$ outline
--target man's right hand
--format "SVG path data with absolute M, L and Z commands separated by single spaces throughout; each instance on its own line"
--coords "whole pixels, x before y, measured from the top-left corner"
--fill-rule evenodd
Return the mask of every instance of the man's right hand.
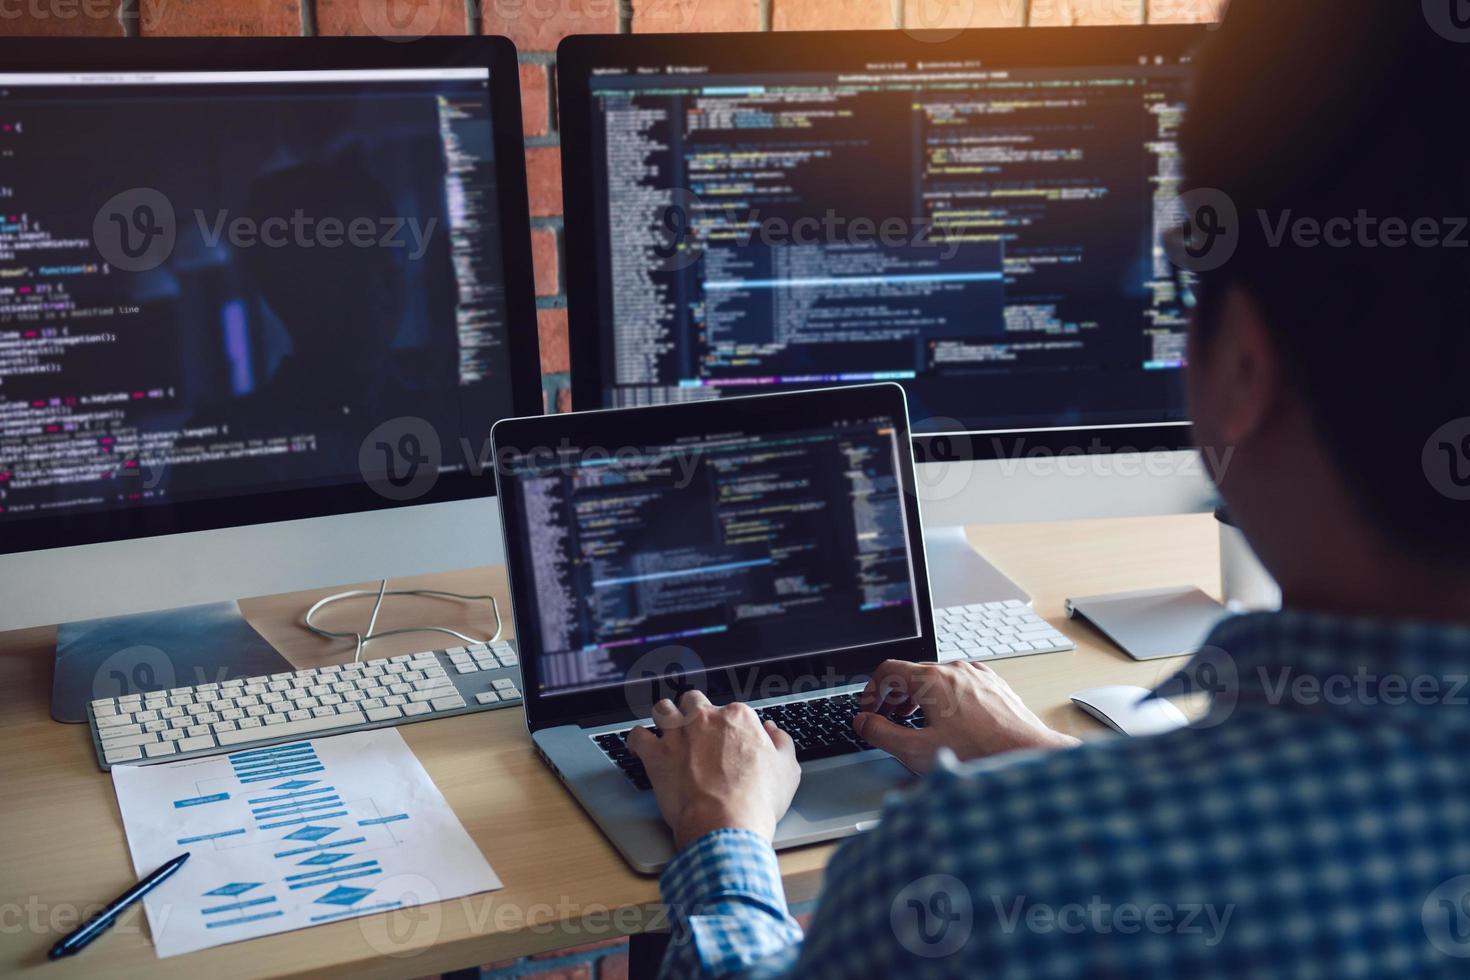
M 1020 749 L 1069 747 L 1079 744 L 1078 739 L 1048 728 L 995 672 L 982 663 L 958 662 L 947 664 L 918 663 L 889 660 L 878 666 L 860 698 L 862 710 L 853 720 L 856 733 L 875 747 L 885 750 L 916 773 L 928 772 L 940 747 L 950 748 L 961 761 Z M 926 727 L 914 730 L 894 723 L 881 714 L 909 715 L 922 707 Z

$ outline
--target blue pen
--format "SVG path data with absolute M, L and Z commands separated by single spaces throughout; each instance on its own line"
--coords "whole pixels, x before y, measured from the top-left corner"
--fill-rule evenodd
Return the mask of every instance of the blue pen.
M 132 887 L 78 928 L 57 942 L 49 951 L 49 958 L 54 959 L 75 954 L 87 946 L 91 941 L 111 927 L 122 912 L 155 888 L 180 868 L 191 857 L 188 851 L 162 866 Z

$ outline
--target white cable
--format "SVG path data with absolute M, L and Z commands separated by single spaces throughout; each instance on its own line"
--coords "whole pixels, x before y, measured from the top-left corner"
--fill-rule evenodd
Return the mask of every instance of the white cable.
M 389 636 L 425 632 L 445 633 L 470 644 L 498 642 L 503 632 L 503 624 L 495 595 L 469 595 L 431 589 L 388 590 L 385 578 L 376 590 L 351 590 L 326 597 L 313 604 L 304 616 L 304 628 L 322 637 L 332 639 L 353 639 L 356 643 L 354 662 L 360 662 L 365 645 L 373 640 Z M 383 601 L 386 596 L 417 596 L 474 601 L 489 600 L 495 616 L 495 631 L 489 639 L 482 640 L 443 626 L 410 627 L 374 632 Z M 365 633 L 332 631 L 316 625 L 311 618 L 323 607 L 339 600 L 373 597 L 375 601 Z

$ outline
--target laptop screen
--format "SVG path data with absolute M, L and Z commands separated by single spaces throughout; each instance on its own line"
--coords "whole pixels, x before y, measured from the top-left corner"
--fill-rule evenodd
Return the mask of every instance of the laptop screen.
M 692 673 L 765 663 L 918 637 L 921 633 L 913 537 L 918 534 L 903 496 L 911 460 L 904 421 L 878 411 L 833 419 L 792 411 L 772 424 L 770 412 L 738 419 L 746 424 L 691 436 L 655 425 L 664 440 L 614 449 L 575 444 L 570 440 L 538 449 L 496 447 L 512 567 L 521 570 L 516 584 L 517 628 L 523 651 L 538 650 L 535 675 L 538 694 L 554 696 L 622 685 L 656 659 L 661 671 Z M 597 415 L 677 418 L 684 409 L 669 407 Z M 620 431 L 648 433 L 650 426 L 627 424 Z

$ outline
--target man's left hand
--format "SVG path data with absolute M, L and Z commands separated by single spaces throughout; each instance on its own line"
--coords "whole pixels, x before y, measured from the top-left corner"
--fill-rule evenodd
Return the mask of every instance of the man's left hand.
M 655 704 L 650 714 L 662 737 L 643 727 L 633 729 L 626 740 L 630 749 L 644 764 L 661 812 L 673 831 L 679 849 L 716 829 L 737 828 L 752 831 L 771 841 L 777 823 L 788 809 L 799 783 L 800 771 L 791 737 L 770 722 L 762 723 L 748 705 L 736 703 L 716 708 L 702 692 L 691 690 L 681 696 L 678 706 L 666 699 Z

